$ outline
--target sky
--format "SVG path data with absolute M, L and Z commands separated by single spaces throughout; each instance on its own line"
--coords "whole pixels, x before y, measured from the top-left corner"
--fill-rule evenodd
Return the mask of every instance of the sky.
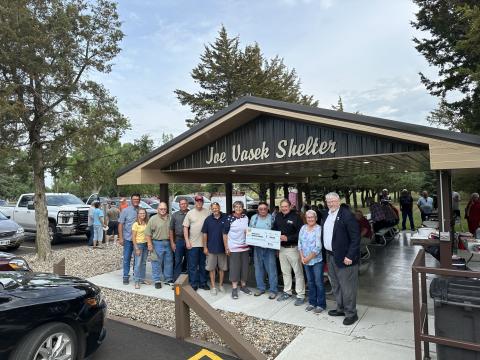
M 123 141 L 131 141 L 147 133 L 159 145 L 163 133 L 170 133 L 176 136 L 186 130 L 185 119 L 192 116 L 188 107 L 181 105 L 173 93 L 175 89 L 190 91 L 199 90 L 190 76 L 191 70 L 198 64 L 205 45 L 214 41 L 222 24 L 226 27 L 230 37 L 239 35 L 241 46 L 257 42 L 267 59 L 279 55 L 289 68 L 295 68 L 301 80 L 303 93 L 314 95 L 320 107 L 329 108 L 342 97 L 345 111 L 353 112 L 358 111 L 367 115 L 426 125 L 426 116 L 436 107 L 437 99 L 431 96 L 420 82 L 419 71 L 433 77 L 436 72 L 416 50 L 412 38 L 421 35 L 409 24 L 414 18 L 416 7 L 411 0 L 255 0 L 119 0 L 118 8 L 125 37 L 121 45 L 123 50 L 115 60 L 112 72 L 99 78 L 117 99 L 120 111 L 128 117 L 132 127 L 123 137 Z

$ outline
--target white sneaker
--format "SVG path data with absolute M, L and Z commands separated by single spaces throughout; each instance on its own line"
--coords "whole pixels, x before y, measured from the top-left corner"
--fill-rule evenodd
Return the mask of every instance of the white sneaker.
M 213 286 L 210 290 L 211 295 L 212 295 L 216 296 L 217 294 L 217 289 L 214 287 Z
M 224 287 L 222 286 L 224 285 L 220 285 L 218 288 L 218 289 L 221 293 L 225 293 L 226 291 Z

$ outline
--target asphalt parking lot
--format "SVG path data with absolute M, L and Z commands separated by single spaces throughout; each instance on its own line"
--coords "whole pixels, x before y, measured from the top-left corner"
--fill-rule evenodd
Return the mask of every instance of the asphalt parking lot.
M 107 335 L 104 342 L 98 350 L 87 359 L 90 360 L 103 360 L 107 359 L 124 360 L 140 359 L 163 360 L 167 360 L 196 359 L 230 359 L 232 360 L 236 358 L 216 352 L 210 350 L 188 342 L 178 340 L 172 337 L 159 334 L 120 322 L 108 319 L 105 325 L 107 331 Z
M 52 247 L 54 249 L 72 248 L 87 245 L 87 239 L 85 235 L 76 236 L 64 237 L 58 240 Z M 0 251 L 6 251 L 20 256 L 34 253 L 36 252 L 35 243 L 35 234 L 31 234 L 27 233 L 25 239 L 19 249 L 13 250 L 6 250 L 4 249 Z

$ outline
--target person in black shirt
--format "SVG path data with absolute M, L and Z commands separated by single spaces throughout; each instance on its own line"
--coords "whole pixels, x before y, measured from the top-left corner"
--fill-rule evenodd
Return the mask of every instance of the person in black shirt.
M 402 213 L 402 231 L 406 231 L 406 223 L 407 217 L 408 217 L 410 224 L 411 230 L 414 231 L 413 208 L 413 199 L 410 193 L 407 189 L 403 189 L 399 200 L 400 204 L 400 209 Z
M 283 277 L 284 287 L 284 292 L 277 298 L 277 302 L 289 299 L 292 295 L 292 277 L 291 273 L 293 268 L 295 276 L 295 290 L 297 294 L 297 298 L 295 302 L 296 307 L 302 305 L 305 301 L 305 284 L 303 270 L 298 251 L 298 235 L 303 223 L 296 211 L 291 210 L 291 202 L 287 199 L 283 199 L 280 205 L 280 212 L 275 218 L 272 228 L 272 230 L 281 231 L 281 244 L 279 258 Z

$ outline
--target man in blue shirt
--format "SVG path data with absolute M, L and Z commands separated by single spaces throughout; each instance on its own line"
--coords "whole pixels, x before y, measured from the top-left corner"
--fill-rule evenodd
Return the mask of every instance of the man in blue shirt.
M 428 192 L 423 190 L 422 194 L 422 198 L 421 196 L 418 200 L 417 205 L 421 213 L 421 218 L 422 222 L 426 220 L 427 220 L 428 216 L 430 216 L 433 211 L 433 200 L 432 198 L 428 196 Z
M 254 260 L 255 274 L 257 286 L 257 290 L 254 294 L 254 296 L 259 296 L 266 293 L 265 272 L 267 273 L 269 282 L 269 299 L 273 300 L 276 298 L 278 291 L 278 278 L 276 262 L 276 250 L 272 249 L 255 246 L 254 251 Z M 268 203 L 261 201 L 258 206 L 258 214 L 253 215 L 250 221 L 249 227 L 271 230 L 273 223 L 273 218 L 268 212 Z
M 206 270 L 209 271 L 211 286 L 210 290 L 212 295 L 217 295 L 217 289 L 215 286 L 215 281 L 216 269 L 218 266 L 219 272 L 219 285 L 218 290 L 224 294 L 225 290 L 223 286 L 224 276 L 224 272 L 228 270 L 227 259 L 223 239 L 223 229 L 226 218 L 226 216 L 220 212 L 220 205 L 214 201 L 211 206 L 212 214 L 205 219 L 202 229 L 203 237 L 204 254 L 206 255 Z
M 95 201 L 93 202 L 94 208 L 92 213 L 93 221 L 93 248 L 95 248 L 99 246 L 103 239 L 104 214 L 102 210 L 98 207 L 100 207 L 100 203 L 99 201 Z
M 132 225 L 136 220 L 139 207 L 140 199 L 140 194 L 133 194 L 131 197 L 131 205 L 121 211 L 119 219 L 118 229 L 119 235 L 119 243 L 124 247 L 123 254 L 123 284 L 128 286 L 129 282 L 129 276 L 132 254 L 133 254 L 132 231 Z

